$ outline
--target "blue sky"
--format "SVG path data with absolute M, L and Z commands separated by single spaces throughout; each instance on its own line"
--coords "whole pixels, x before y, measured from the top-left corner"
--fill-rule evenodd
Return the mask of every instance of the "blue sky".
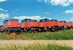
M 73 0 L 0 0 L 0 22 L 1 20 L 0 24 L 2 24 L 2 21 L 6 19 L 10 19 L 15 18 L 21 20 L 25 18 L 30 18 L 35 19 L 36 17 L 37 20 L 43 18 L 55 19 L 59 20 L 72 21 L 73 21 Z

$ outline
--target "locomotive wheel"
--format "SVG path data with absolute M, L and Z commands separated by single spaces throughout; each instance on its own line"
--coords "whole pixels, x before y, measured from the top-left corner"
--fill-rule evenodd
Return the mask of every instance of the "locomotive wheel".
M 35 33 L 37 31 L 33 30 L 29 30 L 30 33 Z
M 34 33 L 38 31 L 35 30 L 35 28 L 30 28 L 29 31 L 30 33 Z
M 40 32 L 43 30 L 39 29 L 37 30 Z
M 54 29 L 53 27 L 51 30 L 53 32 L 57 32 L 59 30 Z
M 26 32 L 29 30 L 25 29 L 22 31 Z
M 29 31 L 32 33 L 36 33 L 36 31 Z

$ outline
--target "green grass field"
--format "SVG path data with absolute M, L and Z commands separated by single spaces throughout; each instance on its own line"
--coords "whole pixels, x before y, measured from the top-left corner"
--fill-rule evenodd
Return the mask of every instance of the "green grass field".
M 72 40 L 73 38 L 73 30 L 61 30 L 57 32 L 48 32 L 50 31 L 46 32 L 37 32 L 35 33 L 23 32 L 19 35 L 8 35 L 5 33 L 0 33 L 0 40 Z
M 73 48 L 64 46 L 51 45 L 44 45 L 40 44 L 42 45 L 36 44 L 35 45 L 31 45 L 27 46 L 23 45 L 8 45 L 0 46 L 0 50 L 73 50 Z

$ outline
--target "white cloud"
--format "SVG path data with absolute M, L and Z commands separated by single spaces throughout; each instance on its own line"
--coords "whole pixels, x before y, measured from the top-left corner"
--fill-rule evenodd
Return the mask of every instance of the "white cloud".
M 43 19 L 48 17 L 35 16 L 20 16 L 18 17 L 14 17 L 14 19 L 19 19 L 20 20 L 27 19 L 38 20 Z M 50 19 L 52 18 L 47 18 Z
M 0 13 L 0 18 L 2 19 L 6 19 L 4 18 L 9 17 L 9 15 L 7 12 L 6 14 L 2 13 L 1 15 Z
M 68 14 L 73 14 L 73 9 L 69 10 L 66 10 L 65 13 Z
M 73 0 L 51 0 L 51 4 L 53 5 L 57 5 L 66 6 L 70 6 L 68 5 L 73 4 Z
M 6 12 L 9 11 L 2 8 L 0 8 L 0 11 Z
M 42 0 L 38 0 L 38 2 L 42 2 Z
M 38 20 L 43 18 L 40 16 L 20 16 L 18 17 L 13 17 L 16 19 L 21 19 L 21 20 L 25 19 L 29 19 Z
M 51 3 L 51 4 L 56 6 L 57 5 L 65 6 L 69 6 L 69 5 L 73 4 L 73 0 L 38 0 L 41 2 L 47 3 Z
M 2 11 L 5 9 L 1 8 L 0 9 Z
M 4 2 L 8 0 L 0 0 L 0 2 Z
M 50 3 L 49 2 L 49 0 L 38 0 L 38 2 Z

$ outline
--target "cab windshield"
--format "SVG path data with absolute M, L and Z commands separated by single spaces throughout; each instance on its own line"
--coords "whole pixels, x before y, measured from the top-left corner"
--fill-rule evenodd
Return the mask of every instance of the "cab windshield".
M 29 19 L 26 19 L 22 20 L 22 22 L 31 22 L 33 20 Z
M 50 20 L 48 19 L 42 19 L 38 22 L 48 22 Z

